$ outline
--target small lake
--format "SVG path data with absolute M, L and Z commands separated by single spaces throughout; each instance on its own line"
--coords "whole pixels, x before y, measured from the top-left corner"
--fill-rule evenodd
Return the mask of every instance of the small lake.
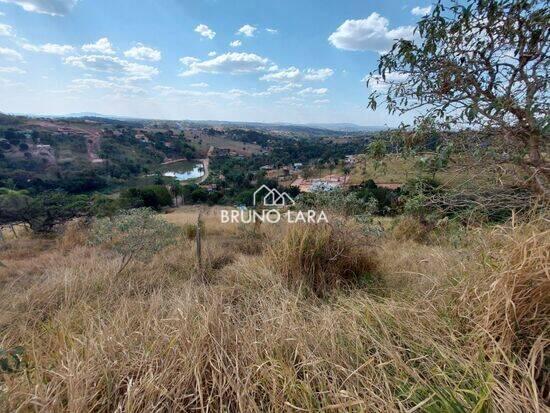
M 178 181 L 186 181 L 199 178 L 204 175 L 204 171 L 202 163 L 184 162 L 180 162 L 164 166 L 166 170 L 163 172 L 163 176 L 175 178 Z

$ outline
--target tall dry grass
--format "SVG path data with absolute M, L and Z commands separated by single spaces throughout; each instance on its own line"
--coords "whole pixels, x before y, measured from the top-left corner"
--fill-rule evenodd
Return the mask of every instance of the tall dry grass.
M 381 238 L 376 247 L 340 238 L 326 229 L 260 227 L 262 250 L 273 250 L 275 244 L 288 249 L 274 260 L 273 254 L 243 252 L 232 240 L 239 236 L 239 229 L 209 228 L 207 215 L 204 244 L 207 278 L 197 275 L 193 242 L 185 239 L 144 263 L 132 263 L 117 277 L 119 256 L 107 250 L 61 240 L 59 246 L 33 239 L 0 253 L 9 267 L 0 269 L 0 348 L 24 347 L 26 367 L 17 373 L 0 374 L 0 411 L 82 412 L 205 411 L 315 411 L 542 412 L 548 410 L 540 377 L 541 340 L 547 339 L 547 304 L 543 298 L 549 245 L 546 230 L 538 223 L 472 232 L 470 242 L 456 249 Z M 316 280 L 324 274 L 345 276 L 347 269 L 359 268 L 351 255 L 333 253 L 346 246 L 349 252 L 377 256 L 377 274 L 382 278 L 379 288 L 327 288 L 322 297 L 306 295 L 288 283 L 280 258 L 288 259 L 293 279 Z M 488 338 L 510 344 L 498 358 Z M 534 353 L 526 348 L 539 349 L 534 364 L 528 362 Z M 508 326 L 511 319 L 514 333 L 501 334 Z M 295 257 L 290 252 L 299 245 L 304 246 Z M 533 294 L 541 299 L 533 302 L 525 298 Z M 515 374 L 505 375 L 507 365 Z M 20 247 L 32 253 L 16 253 Z

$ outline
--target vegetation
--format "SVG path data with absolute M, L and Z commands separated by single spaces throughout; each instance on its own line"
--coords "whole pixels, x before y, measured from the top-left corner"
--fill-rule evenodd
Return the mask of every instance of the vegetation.
M 453 0 L 448 7 L 447 2 L 438 1 L 431 14 L 424 17 L 419 23 L 417 29 L 420 42 L 401 40 L 394 45 L 390 52 L 380 58 L 379 75 L 390 87 L 384 94 L 389 112 L 401 113 L 412 110 L 425 110 L 416 122 L 420 126 L 428 125 L 448 127 L 470 125 L 480 128 L 487 136 L 495 136 L 502 144 L 502 151 L 512 152 L 517 162 L 525 168 L 535 188 L 548 197 L 550 168 L 545 157 L 548 141 L 548 54 L 550 45 L 549 12 L 547 2 L 538 0 L 470 0 L 465 3 Z M 370 107 L 376 108 L 380 91 L 371 94 Z M 434 124 L 434 120 L 440 121 L 441 125 Z
M 1 410 L 32 409 L 38 405 L 57 411 L 110 410 L 119 405 L 129 411 L 201 409 L 239 411 L 349 409 L 440 411 L 475 411 L 517 412 L 545 410 L 548 316 L 547 292 L 550 236 L 547 221 L 534 216 L 517 216 L 503 227 L 472 227 L 458 238 L 452 226 L 440 231 L 432 241 L 396 240 L 390 232 L 368 242 L 353 222 L 342 219 L 336 226 L 268 226 L 255 228 L 254 244 L 263 246 L 250 254 L 241 254 L 242 231 L 236 226 L 220 224 L 215 208 L 204 212 L 204 272 L 196 271 L 194 241 L 176 231 L 177 245 L 157 249 L 143 261 L 131 261 L 121 273 L 121 262 L 127 250 L 119 250 L 111 242 L 123 241 L 128 229 L 113 232 L 97 247 L 69 232 L 59 242 L 67 247 L 62 251 L 55 241 L 36 238 L 10 240 L 0 255 L 6 266 L 0 269 L 0 297 L 2 349 L 24 347 L 24 362 L 17 371 L 1 374 Z M 197 222 L 196 209 L 161 216 L 182 225 Z M 142 219 L 135 221 L 130 232 L 141 231 Z
M 92 126 L 64 121 L 57 136 L 44 126 L 27 129 L 29 119 L 0 116 L 0 411 L 373 411 L 396 412 L 544 412 L 550 405 L 550 301 L 550 241 L 547 150 L 547 95 L 548 9 L 542 0 L 449 0 L 450 6 L 440 1 L 420 22 L 416 41 L 400 41 L 380 58 L 379 79 L 388 83 L 386 101 L 390 112 L 424 111 L 412 127 L 350 138 L 284 137 L 252 129 L 224 128 L 204 124 L 193 138 L 164 126 L 170 122 L 138 123 L 88 119 Z M 302 210 L 323 210 L 328 216 L 328 224 L 221 223 L 221 205 L 251 206 L 254 191 L 263 184 L 289 193 L 297 202 L 287 211 L 290 217 Z M 210 151 L 207 183 L 182 184 L 164 178 L 159 164 L 166 158 L 189 157 L 204 151 L 205 139 L 231 139 L 233 147 L 254 146 L 248 158 L 234 151 Z M 354 183 L 347 188 L 300 194 L 297 188 L 286 189 L 259 168 L 288 166 L 298 161 L 305 164 L 302 178 L 336 167 Z M 129 179 L 145 172 L 152 183 L 137 185 Z M 122 183 L 126 186 L 116 194 L 99 194 Z M 353 168 L 343 157 L 360 153 Z M 375 109 L 380 97 L 376 91 L 369 104 Z

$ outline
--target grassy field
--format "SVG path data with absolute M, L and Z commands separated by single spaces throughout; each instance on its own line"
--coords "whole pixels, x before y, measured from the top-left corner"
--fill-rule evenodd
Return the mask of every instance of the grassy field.
M 516 183 L 522 174 L 518 168 L 511 164 L 502 164 L 486 163 L 468 158 L 463 155 L 455 155 L 449 166 L 443 170 L 436 173 L 435 178 L 445 187 L 463 188 L 474 187 L 491 187 L 495 185 L 510 185 Z M 367 159 L 361 154 L 349 177 L 351 184 L 358 184 L 368 179 L 372 179 L 377 182 L 390 183 L 404 183 L 418 175 L 420 170 L 417 165 L 418 158 L 405 158 L 398 156 L 387 156 L 383 165 L 377 165 L 373 160 Z
M 385 223 L 386 233 L 375 238 L 365 234 L 363 226 L 335 215 L 330 217 L 331 225 L 226 225 L 219 222 L 219 208 L 182 208 L 159 217 L 187 230 L 200 213 L 204 224 L 202 268 L 197 267 L 194 235 L 186 231 L 175 244 L 145 261 L 133 261 L 120 273 L 121 256 L 107 245 L 91 247 L 87 228 L 73 223 L 60 237 L 46 239 L 27 236 L 8 240 L 0 252 L 0 347 L 8 352 L 20 348 L 23 364 L 12 372 L 0 372 L 0 411 L 80 412 L 85 411 L 252 411 L 517 412 L 544 412 L 548 401 L 548 359 L 550 236 L 548 222 L 541 218 L 519 219 L 499 227 L 462 228 L 447 223 L 426 234 L 417 222 L 400 219 Z

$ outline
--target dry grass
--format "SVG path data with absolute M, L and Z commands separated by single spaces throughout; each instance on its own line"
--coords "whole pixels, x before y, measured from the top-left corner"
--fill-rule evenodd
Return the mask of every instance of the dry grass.
M 8 249 L 0 253 L 9 268 L 0 268 L 0 348 L 24 347 L 26 366 L 21 372 L 0 375 L 0 411 L 82 412 L 205 411 L 310 411 L 547 412 L 540 366 L 545 364 L 544 341 L 548 339 L 548 304 L 545 300 L 548 275 L 548 232 L 539 222 L 491 230 L 470 231 L 471 241 L 457 248 L 390 239 L 378 239 L 376 271 L 383 281 L 377 289 L 332 290 L 321 299 L 290 287 L 281 270 L 286 258 L 293 277 L 312 275 L 317 283 L 320 273 L 343 277 L 347 270 L 357 273 L 371 264 L 371 247 L 342 226 L 343 238 L 327 228 L 281 228 L 269 226 L 254 229 L 263 251 L 249 255 L 233 242 L 243 230 L 218 224 L 215 214 L 204 213 L 206 278 L 197 275 L 193 242 L 186 239 L 156 255 L 150 262 L 132 264 L 117 277 L 120 256 L 104 249 L 81 245 L 77 234 L 68 233 L 61 249 L 55 242 L 32 239 L 10 241 Z M 189 214 L 187 221 L 177 212 L 165 217 L 184 224 L 197 217 Z M 275 244 L 287 249 L 274 255 L 261 253 Z M 351 256 L 368 251 L 368 262 Z M 488 345 L 494 337 L 502 352 Z
M 358 231 L 342 223 L 333 224 L 309 224 L 288 226 L 286 233 L 280 242 L 276 242 L 270 249 L 270 255 L 273 267 L 289 285 L 300 288 L 304 287 L 321 297 L 338 287 L 347 287 L 373 281 L 378 264 L 374 248 L 368 248 L 369 240 Z

